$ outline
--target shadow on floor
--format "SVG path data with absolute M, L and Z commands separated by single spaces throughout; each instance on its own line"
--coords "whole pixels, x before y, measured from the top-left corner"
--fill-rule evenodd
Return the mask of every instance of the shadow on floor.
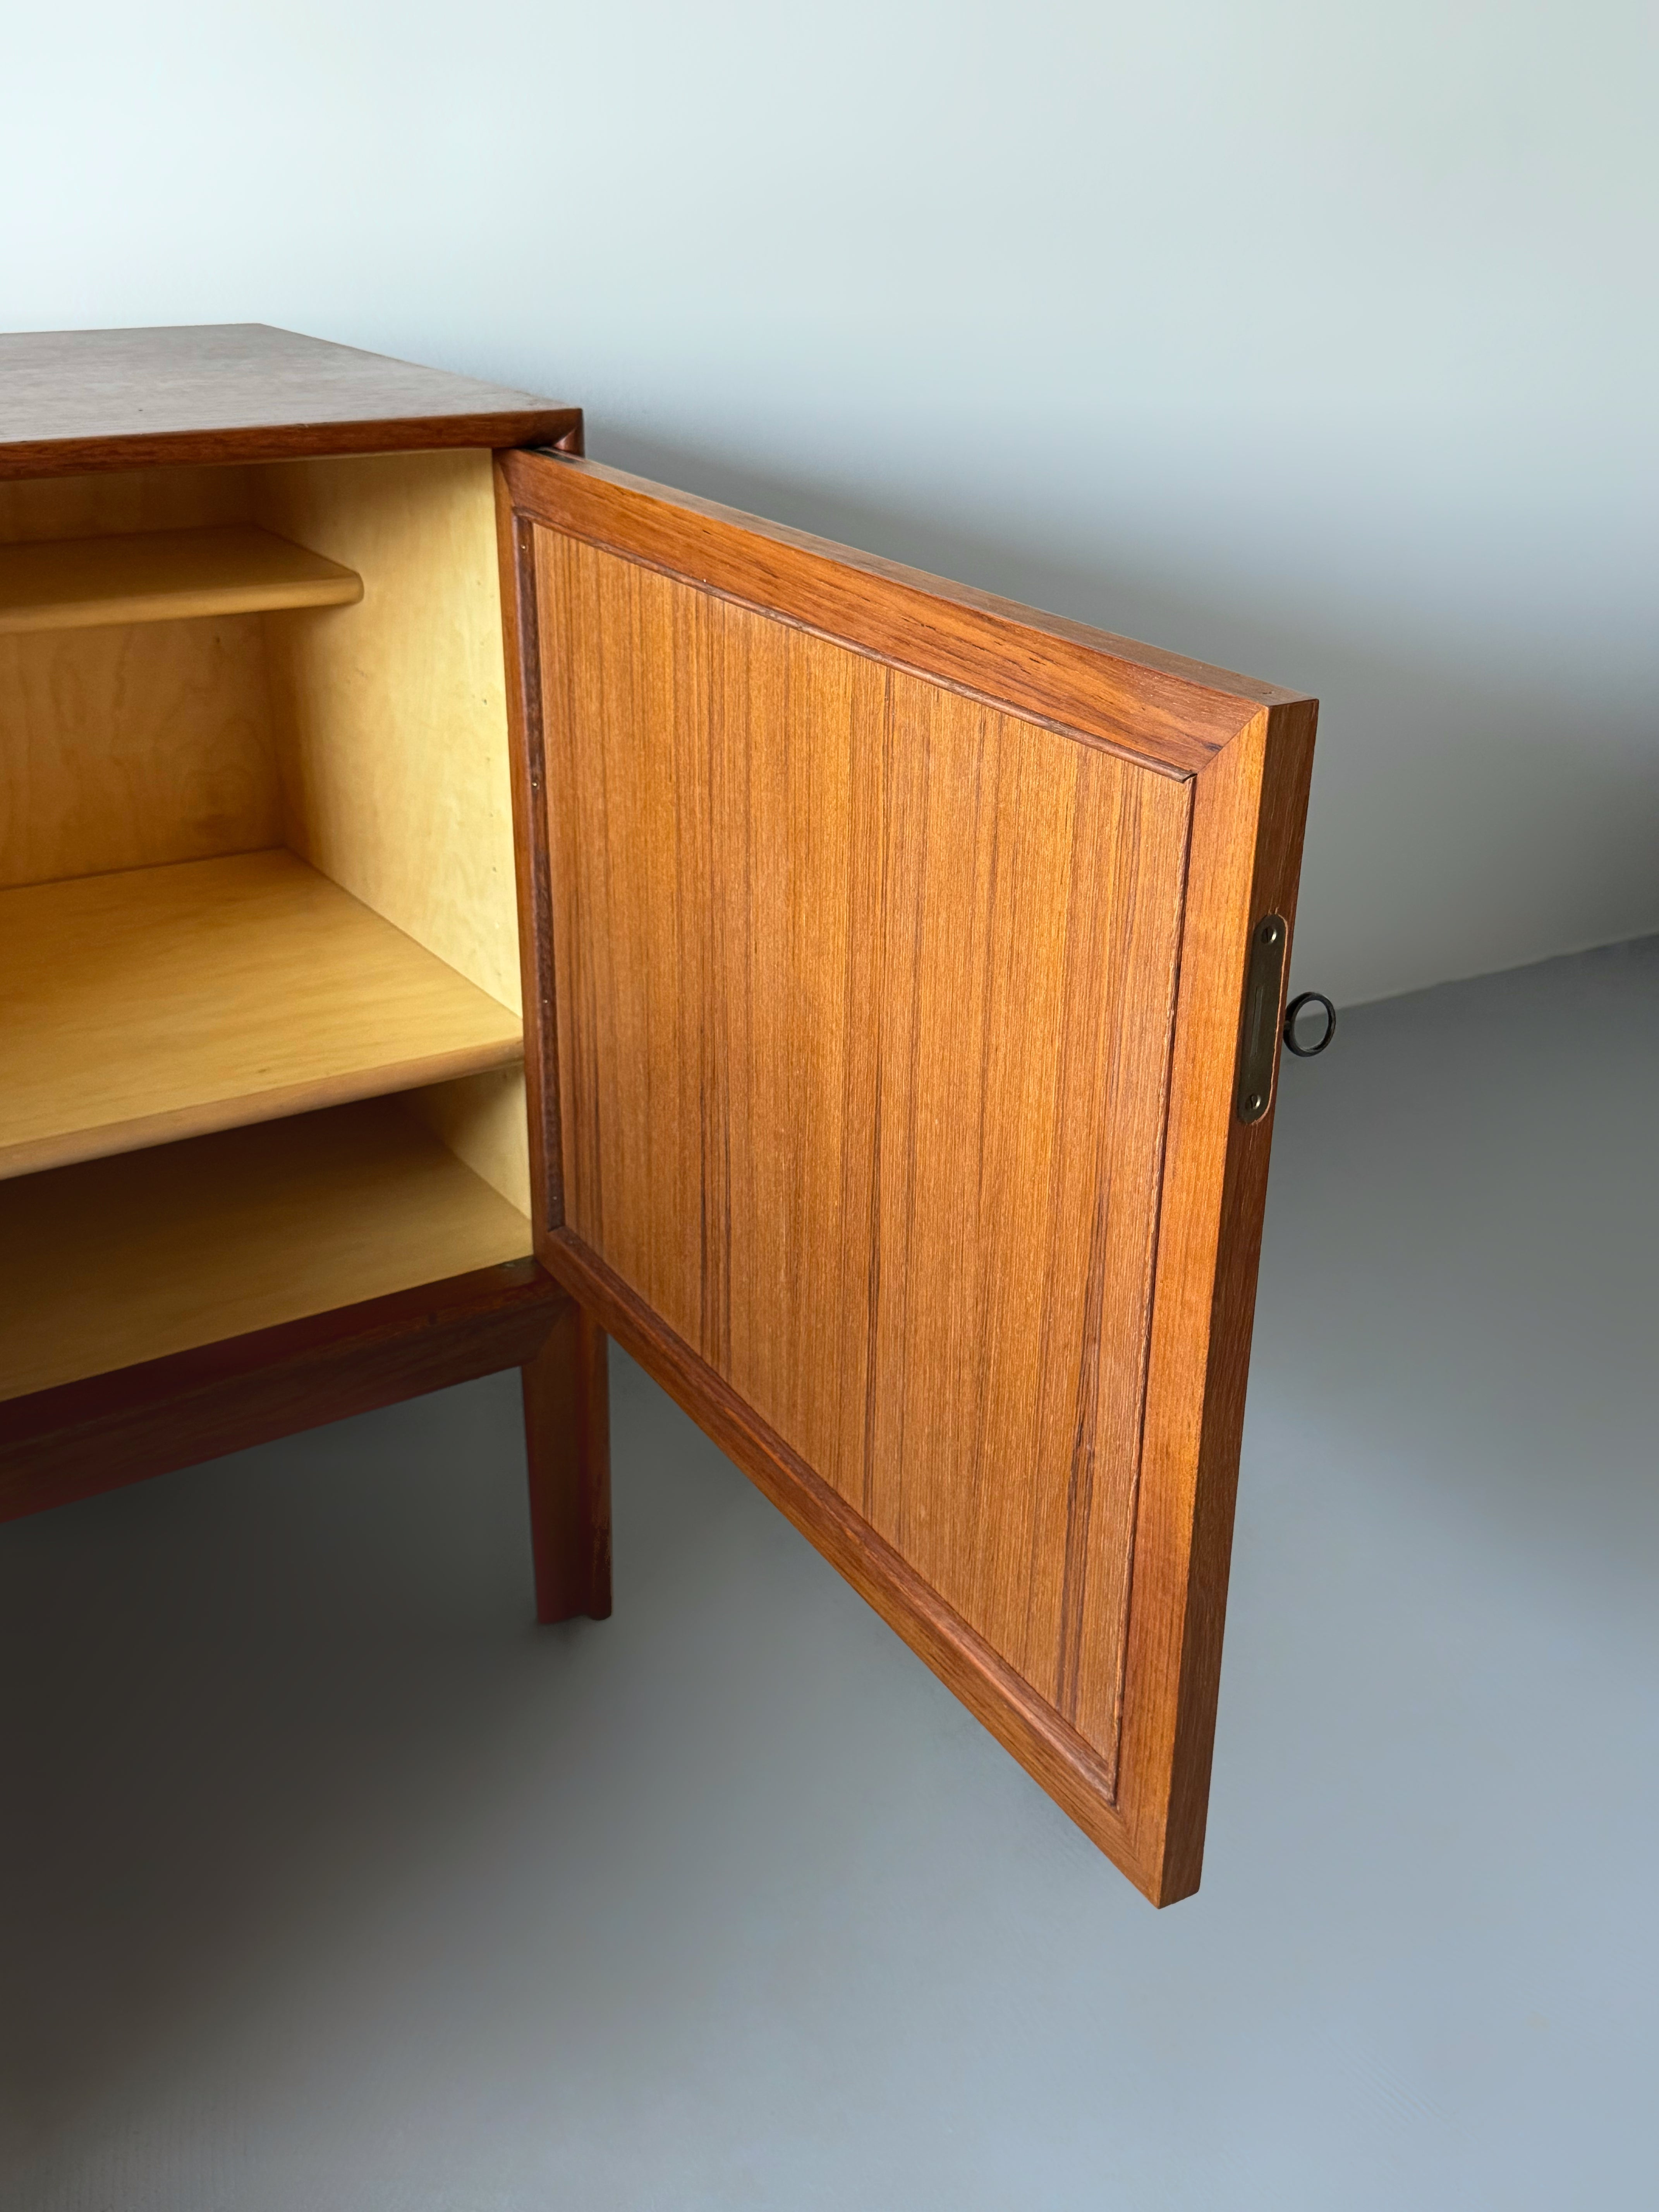
M 1200 1897 L 1154 1915 L 767 1504 L 636 1371 L 616 1359 L 618 1613 L 606 1626 L 532 1628 L 515 1383 L 501 1377 L 0 1530 L 4 1819 L 0 1826 L 0 2195 L 15 2212 L 517 2211 L 521 2207 L 1146 2208 L 1304 2212 L 1644 2202 L 1655 1999 L 1659 1366 L 1653 1355 L 1659 1195 L 1649 1130 L 1659 1064 L 1659 949 L 1650 941 L 1356 1011 L 1326 1062 L 1286 1069 L 1263 1272 L 1207 1869 Z

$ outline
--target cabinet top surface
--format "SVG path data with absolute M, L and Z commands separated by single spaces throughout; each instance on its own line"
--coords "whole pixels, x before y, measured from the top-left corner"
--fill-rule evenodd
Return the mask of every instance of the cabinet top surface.
M 323 453 L 358 453 L 453 446 L 553 444 L 579 426 L 580 411 L 532 395 L 258 324 L 0 334 L 0 477 L 53 475 L 174 462 L 248 461 Z

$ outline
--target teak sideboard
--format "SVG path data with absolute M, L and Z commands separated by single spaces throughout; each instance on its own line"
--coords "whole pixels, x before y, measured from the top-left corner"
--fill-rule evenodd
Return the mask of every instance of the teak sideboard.
M 522 1368 L 538 1613 L 546 1620 L 610 1610 L 605 1339 L 614 1335 L 702 1425 L 1149 1897 L 1167 1903 L 1198 1884 L 1276 1065 L 1316 708 L 1312 700 L 959 587 L 586 461 L 578 410 L 258 325 L 0 337 L 0 1511 L 12 1516 L 495 1370 Z

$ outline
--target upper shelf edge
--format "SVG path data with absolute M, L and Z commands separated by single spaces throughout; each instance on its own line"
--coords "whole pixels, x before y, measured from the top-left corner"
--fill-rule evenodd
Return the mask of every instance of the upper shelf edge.
M 362 578 L 352 569 L 255 526 L 241 525 L 79 538 L 34 541 L 0 546 L 0 635 L 356 603 L 364 595 Z

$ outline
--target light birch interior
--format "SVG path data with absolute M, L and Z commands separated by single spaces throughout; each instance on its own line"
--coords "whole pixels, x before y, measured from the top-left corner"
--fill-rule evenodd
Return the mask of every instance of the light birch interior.
M 102 1189 L 163 1171 L 144 1148 L 166 1146 L 169 1178 L 210 1133 L 264 1123 L 262 1162 L 289 1143 L 287 1248 L 298 1254 L 295 1218 L 340 1205 L 337 1147 L 307 1202 L 306 1161 L 323 1157 L 294 1115 L 380 1097 L 513 1211 L 491 1214 L 485 1244 L 530 1247 L 528 1164 L 507 739 L 490 455 L 465 451 L 219 468 L 171 469 L 0 484 L 0 1179 L 98 1159 Z M 408 1285 L 415 1245 L 360 1234 L 344 1273 L 249 1249 L 264 1323 Z M 99 1358 L 98 1297 L 65 1275 L 61 1367 L 81 1375 L 133 1358 L 131 1316 Z M 418 1241 L 422 1280 L 477 1265 L 477 1227 L 461 1204 L 453 1266 L 444 1265 L 445 1232 Z M 132 917 L 175 909 L 190 925 L 146 958 Z M 224 1301 L 196 1300 L 198 1342 L 237 1333 Z M 85 1212 L 63 1173 L 27 1200 L 33 1222 L 54 1188 Z M 261 885 L 271 893 L 269 941 L 251 927 Z M 240 1209 L 234 1235 L 258 1243 L 260 1215 Z M 199 1252 L 214 1244 L 211 1203 L 191 1232 Z M 137 1201 L 123 1209 L 131 1248 L 147 1212 Z M 0 1396 L 34 1386 L 0 1371 Z M 176 1238 L 155 1266 L 182 1266 Z M 222 1146 L 211 1187 L 228 1188 Z

